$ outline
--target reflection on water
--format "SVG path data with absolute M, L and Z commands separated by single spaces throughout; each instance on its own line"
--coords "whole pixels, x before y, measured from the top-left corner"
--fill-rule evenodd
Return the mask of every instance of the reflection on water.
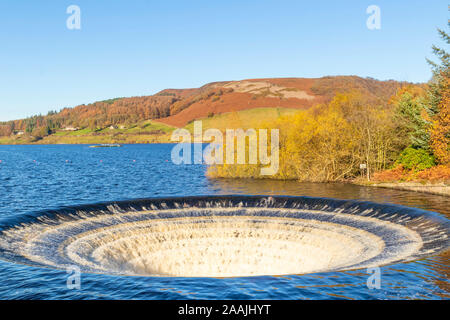
M 449 281 L 450 277 L 450 250 L 445 252 L 439 255 L 429 259 L 430 263 L 426 262 L 428 264 L 429 268 L 433 270 L 437 274 L 441 277 L 433 282 L 440 288 L 444 291 L 450 294 L 450 285 Z M 443 296 L 450 297 L 450 295 L 441 295 Z
M 230 179 L 215 179 L 210 180 L 214 188 L 225 194 L 256 194 L 304 196 L 362 200 L 383 203 L 391 203 L 414 207 L 436 212 L 445 215 L 448 219 L 450 216 L 450 197 L 395 189 L 362 186 L 345 183 L 314 183 L 291 181 L 280 181 L 245 179 L 236 180 Z M 410 264 L 384 267 L 383 276 L 396 277 L 398 281 L 384 282 L 398 291 L 420 289 L 405 285 L 403 281 L 407 274 L 418 277 L 439 287 L 443 292 L 436 291 L 432 293 L 443 298 L 450 298 L 450 250 L 436 256 Z M 305 289 L 310 288 L 333 288 L 339 290 L 338 288 L 355 287 L 354 281 L 347 283 L 316 285 L 301 285 L 296 287 Z M 355 271 L 344 273 L 353 276 L 367 278 L 367 274 Z M 422 294 L 410 298 L 425 299 L 430 297 Z M 403 297 L 393 295 L 388 297 L 395 299 Z M 333 297 L 339 297 L 339 294 L 329 294 Z M 351 298 L 349 295 L 344 298 Z
M 230 179 L 216 179 L 210 180 L 214 189 L 219 190 L 223 194 L 250 194 L 261 195 L 265 194 L 272 195 L 285 195 L 300 196 L 323 197 L 343 199 L 353 199 L 371 201 L 382 203 L 391 203 L 420 208 L 426 210 L 438 212 L 448 217 L 450 214 L 450 197 L 393 189 L 374 187 L 368 187 L 344 183 L 311 183 L 292 181 L 280 181 L 245 179 L 236 180 Z

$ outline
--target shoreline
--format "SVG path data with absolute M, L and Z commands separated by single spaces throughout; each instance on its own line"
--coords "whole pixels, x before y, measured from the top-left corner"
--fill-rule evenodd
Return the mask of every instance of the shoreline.
M 432 183 L 427 181 L 423 182 L 370 182 L 358 180 L 348 180 L 340 182 L 369 187 L 373 187 L 393 189 L 418 192 L 421 193 L 432 194 L 444 196 L 450 196 L 450 185 L 443 182 Z M 152 141 L 141 141 L 137 142 L 125 141 L 118 141 L 113 138 L 114 142 L 96 141 L 98 142 L 90 141 L 77 142 L 67 141 L 62 142 L 44 141 L 47 139 L 43 139 L 38 142 L 22 141 L 19 143 L 0 143 L 0 146 L 17 146 L 21 145 L 26 146 L 43 145 L 95 145 L 109 143 L 137 145 L 140 144 L 176 144 L 176 142 L 171 141 L 165 136 L 160 136 L 158 137 L 153 137 Z M 231 177 L 228 179 L 236 179 Z
M 170 143 L 177 143 L 170 140 L 170 136 L 166 135 L 161 136 L 155 136 L 146 138 L 133 136 L 126 137 L 121 139 L 106 137 L 103 139 L 92 139 L 87 138 L 83 139 L 79 139 L 79 137 L 71 137 L 62 139 L 46 138 L 41 139 L 37 141 L 22 140 L 16 141 L 9 139 L 0 140 L 0 146 L 5 145 L 5 146 L 24 145 L 87 145 L 110 144 L 147 144 Z M 129 137 L 129 140 L 125 139 Z
M 16 144 L 0 143 L 0 146 L 46 146 L 67 145 L 75 145 L 86 146 L 95 145 L 110 144 L 131 145 L 143 145 L 164 144 L 175 144 L 179 142 L 175 142 L 169 141 L 171 142 L 159 141 L 153 141 L 151 142 L 138 142 L 134 143 L 126 142 L 125 143 L 121 142 L 105 143 L 104 142 L 98 143 L 72 143 L 68 142 L 54 143 L 20 143 Z
M 450 185 L 440 182 L 432 183 L 428 182 L 424 183 L 416 182 L 368 182 L 364 183 L 358 182 L 349 182 L 353 184 L 370 187 L 386 188 L 393 189 L 409 191 L 446 196 L 450 196 Z

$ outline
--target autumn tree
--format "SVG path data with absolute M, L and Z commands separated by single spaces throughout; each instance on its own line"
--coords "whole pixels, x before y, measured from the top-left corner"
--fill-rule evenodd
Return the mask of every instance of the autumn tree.
M 450 53 L 439 47 L 433 46 L 433 53 L 438 57 L 439 62 L 428 61 L 432 67 L 433 74 L 433 78 L 430 82 L 429 87 L 428 94 L 430 109 L 429 115 L 432 123 L 429 130 L 430 134 L 430 145 L 436 158 L 439 163 L 446 165 L 450 163 L 450 95 Z M 447 45 L 450 44 L 450 37 L 448 33 L 440 29 L 437 29 L 441 38 Z M 448 24 L 450 28 L 450 21 Z
M 396 126 L 393 116 L 393 109 L 384 104 L 378 105 L 365 99 L 361 93 L 355 91 L 351 93 L 339 94 L 329 103 L 317 106 L 305 111 L 300 111 L 293 116 L 280 118 L 276 123 L 269 124 L 262 127 L 279 129 L 280 137 L 280 156 L 278 173 L 270 178 L 281 179 L 294 179 L 304 181 L 337 181 L 356 177 L 359 173 L 359 164 L 364 163 L 367 167 L 367 178 L 370 179 L 372 173 L 385 168 L 393 163 L 404 146 L 395 134 Z M 258 165 L 246 165 L 222 165 L 211 168 L 209 172 L 212 176 L 221 177 L 241 177 L 264 178 L 259 175 Z
M 400 134 L 393 134 L 396 129 L 396 124 L 393 118 L 394 114 L 392 108 L 383 103 L 379 104 L 373 101 L 369 100 L 358 91 L 354 91 L 344 94 L 339 94 L 331 101 L 330 106 L 341 109 L 346 120 L 351 125 L 353 132 L 352 137 L 358 148 L 354 152 L 359 164 L 364 164 L 366 168 L 365 171 L 367 179 L 369 180 L 373 172 L 384 169 L 395 160 L 395 156 L 399 149 L 403 148 L 402 141 L 405 138 Z
M 450 165 L 450 79 L 447 77 L 446 82 L 443 86 L 443 91 L 441 95 L 441 100 L 438 106 L 438 111 L 432 119 L 432 125 L 430 129 L 431 141 L 431 147 L 435 156 L 439 163 L 446 165 Z

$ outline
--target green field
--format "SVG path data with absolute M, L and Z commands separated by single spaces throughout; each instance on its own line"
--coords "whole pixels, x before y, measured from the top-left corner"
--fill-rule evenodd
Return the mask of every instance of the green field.
M 112 129 L 110 127 L 93 130 L 85 128 L 75 131 L 65 131 L 61 130 L 53 133 L 41 139 L 36 139 L 27 135 L 12 137 L 0 137 L 0 144 L 88 144 L 111 143 L 164 143 L 171 142 L 170 138 L 172 133 L 176 128 L 156 121 L 146 120 L 135 124 L 127 126 L 118 126 Z M 244 129 L 253 128 L 258 129 L 265 123 L 270 123 L 281 117 L 299 112 L 295 109 L 279 108 L 255 108 L 253 109 L 226 113 L 204 118 L 197 119 L 202 121 L 203 129 L 215 128 L 223 131 L 228 128 L 240 128 Z M 184 127 L 192 132 L 193 130 L 193 121 Z
M 196 119 L 202 121 L 203 130 L 214 128 L 218 129 L 222 131 L 228 128 L 239 128 L 246 129 L 251 128 L 258 129 L 263 124 L 272 122 L 276 120 L 281 116 L 291 115 L 296 113 L 300 110 L 287 108 L 253 108 L 255 109 L 241 110 L 243 111 L 225 113 L 206 118 Z M 185 128 L 192 132 L 193 130 L 194 123 L 190 122 Z

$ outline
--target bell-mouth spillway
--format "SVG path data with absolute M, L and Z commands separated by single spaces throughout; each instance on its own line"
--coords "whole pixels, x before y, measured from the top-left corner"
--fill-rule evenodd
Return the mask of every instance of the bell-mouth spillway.
M 70 207 L 31 214 L 4 221 L 0 225 L 0 259 L 22 264 L 59 269 L 76 266 L 83 272 L 119 275 L 186 277 L 228 277 L 299 274 L 359 269 L 411 261 L 437 254 L 449 248 L 449 220 L 439 214 L 409 207 L 360 201 L 305 197 L 277 196 L 251 196 L 231 195 L 227 196 L 204 196 L 144 199 Z

